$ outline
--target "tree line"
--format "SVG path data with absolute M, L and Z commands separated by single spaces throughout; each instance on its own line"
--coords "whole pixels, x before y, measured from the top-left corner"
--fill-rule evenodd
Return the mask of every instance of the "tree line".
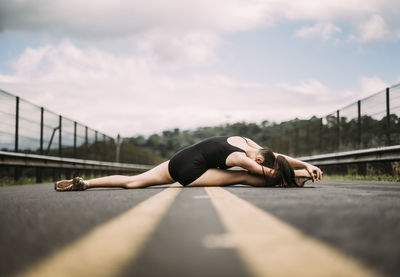
M 156 160 L 169 159 L 176 151 L 201 140 L 213 136 L 242 136 L 251 138 L 262 146 L 266 146 L 277 152 L 298 156 L 333 152 L 398 144 L 400 140 L 400 124 L 399 117 L 395 114 L 391 114 L 389 118 L 385 117 L 378 119 L 365 115 L 360 118 L 349 118 L 331 115 L 324 118 L 319 118 L 314 116 L 309 119 L 296 119 L 275 123 L 266 120 L 260 123 L 254 123 L 240 122 L 223 124 L 216 126 L 199 127 L 193 130 L 182 130 L 178 128 L 167 130 L 157 134 L 153 134 L 147 137 L 137 136 L 124 139 L 124 144 L 140 148 L 153 156 Z

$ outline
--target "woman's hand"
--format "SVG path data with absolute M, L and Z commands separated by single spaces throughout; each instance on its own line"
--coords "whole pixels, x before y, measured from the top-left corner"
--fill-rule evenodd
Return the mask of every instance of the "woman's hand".
M 307 164 L 305 168 L 311 176 L 314 182 L 316 180 L 320 180 L 322 179 L 322 175 L 323 173 L 320 168 L 317 167 L 310 164 Z

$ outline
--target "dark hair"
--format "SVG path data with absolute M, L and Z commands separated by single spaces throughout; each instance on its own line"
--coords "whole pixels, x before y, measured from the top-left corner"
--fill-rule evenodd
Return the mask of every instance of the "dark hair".
M 260 154 L 264 159 L 264 163 L 263 161 L 262 165 L 270 168 L 273 168 L 275 163 L 275 159 L 276 159 L 274 154 L 271 149 L 267 148 L 260 148 L 258 154 Z
M 259 149 L 259 154 L 264 157 L 264 161 L 261 165 L 274 169 L 274 173 L 272 176 L 268 176 L 264 175 L 266 180 L 266 184 L 269 186 L 292 187 L 296 187 L 294 170 L 293 168 L 286 159 L 286 158 L 280 155 L 279 154 L 276 158 L 271 149 L 266 148 Z
M 275 180 L 275 185 L 282 187 L 296 187 L 295 176 L 293 167 L 288 162 L 284 156 L 278 155 L 276 158 L 274 166 L 274 172 L 273 177 Z

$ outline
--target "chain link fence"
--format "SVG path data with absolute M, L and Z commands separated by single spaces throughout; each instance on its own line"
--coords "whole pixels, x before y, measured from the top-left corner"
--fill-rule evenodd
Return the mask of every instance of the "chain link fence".
M 116 144 L 113 138 L 96 130 L 31 103 L 19 97 L 0 90 L 0 151 L 6 151 L 63 157 L 105 161 L 115 161 L 116 157 Z
M 308 120 L 294 120 L 289 124 L 281 124 L 272 136 L 262 144 L 272 147 L 274 151 L 296 156 L 304 156 L 377 147 L 395 145 L 400 144 L 400 83 L 347 106 L 321 118 L 313 117 Z M 0 90 L 0 150 L 85 159 L 108 161 L 115 161 L 116 144 L 114 139 L 93 129 L 45 109 L 4 91 Z
M 313 117 L 308 120 L 296 120 L 290 125 L 286 125 L 280 128 L 278 133 L 263 143 L 270 146 L 275 151 L 295 156 L 305 156 L 336 152 L 396 145 L 400 145 L 400 122 L 399 118 L 400 110 L 400 83 L 385 89 L 336 111 L 321 118 Z

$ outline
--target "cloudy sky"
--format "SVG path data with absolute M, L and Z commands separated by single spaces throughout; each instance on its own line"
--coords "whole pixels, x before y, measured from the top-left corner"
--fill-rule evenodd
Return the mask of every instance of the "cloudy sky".
M 0 88 L 113 136 L 120 132 L 123 136 L 153 133 L 172 128 L 187 129 L 236 121 L 259 122 L 266 120 L 277 122 L 295 117 L 307 118 L 313 115 L 321 116 L 400 81 L 400 0 L 195 0 L 149 0 L 143 1 L 121 0 L 18 0 L 12 1 L 0 0 Z

